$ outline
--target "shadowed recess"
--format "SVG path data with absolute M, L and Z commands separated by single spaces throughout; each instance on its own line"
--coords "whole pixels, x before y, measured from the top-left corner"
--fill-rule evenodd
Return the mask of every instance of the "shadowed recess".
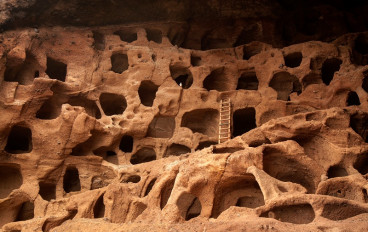
M 133 154 L 130 160 L 131 164 L 134 164 L 132 165 L 148 162 L 155 160 L 156 160 L 156 154 L 153 148 L 149 148 L 145 147 L 140 149 L 134 154 Z
M 151 122 L 148 128 L 147 134 L 146 136 L 148 137 L 161 138 L 171 138 L 175 130 L 175 118 L 173 117 L 165 116 L 161 116 L 159 115 L 154 117 L 154 118 Z
M 347 176 L 348 174 L 346 170 L 342 167 L 335 165 L 333 166 L 331 166 L 328 170 L 327 174 L 328 178 L 332 178 L 339 177 Z
M 201 133 L 205 135 L 212 136 L 216 136 L 218 129 L 218 119 L 219 113 L 217 110 L 213 109 L 199 109 L 188 112 L 185 113 L 182 118 L 181 127 L 186 127 L 192 130 L 193 133 Z
M 358 134 L 359 134 L 366 143 L 368 142 L 368 120 L 368 114 L 362 113 L 357 113 L 350 116 L 350 127 Z
M 328 203 L 324 205 L 324 207 L 321 216 L 328 219 L 335 221 L 344 220 L 348 218 L 350 218 L 360 214 L 367 213 L 368 211 L 367 209 L 359 207 L 359 206 L 352 205 L 348 203 Z
M 81 189 L 80 181 L 79 177 L 79 173 L 77 168 L 70 166 L 72 167 L 67 167 L 67 168 L 64 175 L 63 182 L 63 187 L 65 192 L 67 193 L 80 191 Z
M 128 61 L 128 57 L 126 54 L 122 54 L 118 53 L 117 54 L 113 54 L 111 57 L 111 70 L 116 73 L 120 74 L 124 72 L 124 71 L 128 69 L 129 65 Z
M 166 205 L 170 197 L 174 186 L 175 180 L 175 179 L 171 180 L 170 180 L 165 183 L 163 188 L 161 189 L 160 200 L 160 208 L 163 209 Z
M 16 221 L 24 221 L 29 220 L 34 218 L 34 203 L 29 201 L 25 202 L 20 206 L 15 222 Z
M 39 193 L 44 200 L 49 201 L 53 199 L 56 199 L 56 185 L 52 183 L 43 182 L 39 182 Z
M 280 100 L 286 101 L 290 100 L 289 95 L 295 91 L 298 95 L 302 92 L 302 88 L 300 83 L 297 77 L 292 75 L 287 72 L 279 72 L 274 75 L 271 80 L 269 84 L 270 87 L 277 91 L 277 99 Z
M 61 62 L 49 57 L 47 57 L 47 66 L 46 73 L 51 79 L 55 79 L 60 81 L 65 82 L 67 71 L 67 66 L 65 63 Z
M 158 178 L 155 178 L 151 180 L 147 186 L 145 192 L 144 196 L 147 196 L 149 194 L 153 187 L 157 179 Z
M 235 89 L 239 90 L 241 89 L 248 90 L 258 90 L 258 86 L 259 82 L 255 72 L 253 71 L 249 72 L 244 72 L 238 80 L 237 88 Z
M 11 68 L 7 63 L 5 67 L 4 80 L 4 81 L 11 82 L 17 82 L 22 85 L 31 85 L 33 82 L 34 78 L 36 78 L 40 76 L 39 72 L 40 66 L 35 56 L 29 52 L 26 52 L 26 57 L 23 63 L 15 66 L 11 66 Z
M 14 126 L 13 126 L 9 134 L 7 139 L 7 143 L 5 147 L 5 151 L 15 154 L 28 153 L 32 151 L 32 133 L 30 129 L 26 127 L 16 125 Z
M 155 29 L 145 29 L 146 31 L 147 40 L 150 41 L 152 41 L 159 44 L 162 43 L 162 34 L 161 30 Z
M 139 87 L 138 92 L 140 99 L 141 103 L 145 106 L 151 107 L 156 97 L 156 92 L 158 91 L 158 87 L 160 87 L 156 85 L 151 81 L 142 81 Z
M 103 218 L 105 214 L 105 205 L 103 200 L 104 196 L 104 194 L 102 194 L 95 203 L 93 209 L 94 218 Z
M 19 165 L 15 166 L 16 165 L 7 165 L 3 164 L 5 165 L 0 165 L 0 199 L 7 197 L 14 189 L 18 189 L 23 183 L 23 180 Z
M 255 128 L 256 128 L 256 120 L 255 115 L 256 117 L 256 113 L 255 108 L 251 107 L 249 108 L 239 109 L 234 112 L 233 115 L 233 137 L 235 137 L 243 134 Z
M 232 90 L 232 82 L 225 74 L 225 69 L 223 68 L 219 68 L 214 70 L 204 79 L 203 83 L 203 87 L 209 91 L 212 90 L 216 90 L 220 92 Z
M 349 106 L 356 105 L 360 105 L 360 102 L 359 97 L 356 92 L 352 91 L 350 91 L 347 96 L 346 105 Z
M 340 70 L 340 67 L 343 61 L 337 58 L 332 58 L 330 59 L 326 59 L 323 64 L 322 67 L 321 71 L 322 75 L 322 81 L 327 85 L 329 85 L 333 78 L 335 73 L 336 72 Z
M 182 217 L 187 221 L 193 218 L 198 217 L 201 213 L 202 208 L 201 204 L 199 200 L 195 195 L 188 193 L 185 192 L 181 194 L 176 203 Z
M 174 65 L 170 65 L 170 72 L 171 76 L 176 83 L 184 89 L 186 89 L 190 88 L 193 82 L 193 78 L 191 73 L 189 69 L 188 68 L 178 67 Z
M 126 153 L 132 152 L 133 148 L 133 137 L 128 135 L 124 135 L 121 140 L 119 145 L 119 149 L 124 152 L 128 152 Z
M 119 36 L 122 41 L 130 43 L 137 40 L 137 33 L 133 31 L 125 30 L 121 30 L 114 32 L 114 34 Z
M 294 68 L 300 66 L 303 57 L 301 52 L 295 52 L 284 56 L 285 65 L 288 67 Z
M 102 93 L 100 96 L 99 100 L 102 108 L 105 114 L 105 115 L 109 116 L 116 115 L 122 115 L 125 110 L 127 106 L 127 103 L 125 97 L 121 95 L 110 93 Z
M 191 149 L 186 146 L 180 144 L 172 143 L 167 149 L 163 157 L 174 156 L 179 156 L 183 154 L 190 153 L 191 151 Z
M 105 48 L 105 38 L 104 34 L 101 33 L 97 31 L 92 31 L 93 35 L 94 43 L 93 42 L 93 47 L 97 50 L 103 51 Z
M 286 222 L 296 224 L 306 224 L 310 223 L 314 220 L 315 216 L 314 210 L 310 204 L 300 204 L 296 205 L 291 205 L 279 206 L 275 207 L 272 209 L 261 214 L 260 216 L 263 217 L 273 218 L 282 222 Z

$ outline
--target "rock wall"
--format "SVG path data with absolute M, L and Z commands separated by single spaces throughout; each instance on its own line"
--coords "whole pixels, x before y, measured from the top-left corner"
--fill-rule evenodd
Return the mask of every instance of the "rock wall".
M 260 42 L 253 42 L 231 48 L 214 49 L 219 43 L 217 39 L 202 40 L 199 44 L 216 44 L 201 51 L 179 47 L 181 23 L 151 23 L 139 25 L 86 28 L 64 27 L 47 27 L 6 31 L 0 36 L 0 108 L 0 223 L 3 231 L 89 231 L 169 231 L 210 231 L 241 230 L 248 227 L 250 231 L 365 231 L 368 227 L 367 163 L 368 159 L 367 134 L 366 130 L 368 87 L 368 33 L 346 34 L 330 43 L 313 41 L 279 48 Z M 218 145 L 219 104 L 222 98 L 230 98 L 232 105 L 232 140 Z

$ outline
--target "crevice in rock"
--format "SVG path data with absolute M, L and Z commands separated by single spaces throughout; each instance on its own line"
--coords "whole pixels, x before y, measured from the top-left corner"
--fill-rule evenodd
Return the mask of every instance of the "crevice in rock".
M 146 188 L 144 196 L 147 196 L 149 194 L 153 187 L 157 179 L 158 178 L 153 178 L 149 183 Z
M 93 47 L 97 50 L 103 51 L 105 48 L 105 38 L 104 34 L 97 31 L 92 31 L 93 35 L 94 43 L 93 42 Z
M 105 194 L 102 194 L 95 203 L 93 209 L 94 218 L 103 218 L 105 214 L 105 206 L 103 201 L 104 195 Z
M 197 217 L 201 214 L 202 208 L 201 203 L 197 197 L 194 195 L 186 192 L 181 194 L 176 203 L 179 209 L 181 216 L 187 221 L 193 218 Z
M 16 221 L 24 221 L 29 220 L 34 218 L 34 203 L 29 201 L 25 202 L 20 206 L 15 222 Z
M 160 197 L 160 208 L 163 209 L 166 205 L 170 197 L 174 186 L 175 180 L 176 179 L 173 179 L 166 182 L 161 190 Z

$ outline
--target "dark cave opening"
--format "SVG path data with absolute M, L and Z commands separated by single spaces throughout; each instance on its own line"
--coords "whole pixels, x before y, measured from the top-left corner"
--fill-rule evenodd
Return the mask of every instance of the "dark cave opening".
M 103 200 L 104 198 L 104 194 L 102 194 L 95 203 L 95 204 L 93 208 L 94 219 L 95 218 L 103 218 L 105 214 L 105 205 Z
M 121 95 L 110 93 L 102 93 L 99 98 L 100 103 L 105 115 L 109 116 L 116 115 L 122 115 L 125 110 L 127 106 L 127 103 L 125 97 Z
M 61 62 L 49 57 L 47 57 L 47 66 L 46 73 L 51 79 L 55 79 L 60 81 L 65 82 L 67 71 L 67 66 L 65 63 Z
M 147 40 L 150 41 L 152 41 L 159 44 L 162 43 L 162 34 L 161 30 L 155 29 L 145 29 L 146 31 Z
M 17 125 L 16 125 L 14 126 L 13 126 L 9 134 L 7 139 L 7 143 L 5 147 L 5 151 L 15 154 L 28 153 L 32 151 L 32 132 L 29 128 Z
M 293 68 L 300 66 L 303 57 L 301 52 L 296 52 L 292 53 L 285 55 L 284 56 L 285 65 L 288 67 Z
M 126 54 L 116 53 L 111 56 L 111 70 L 116 73 L 120 74 L 122 73 L 129 68 L 128 56 Z
M 104 34 L 101 33 L 97 31 L 92 31 L 93 35 L 94 43 L 93 42 L 93 47 L 98 50 L 103 51 L 105 48 L 105 38 Z
M 211 137 L 217 135 L 218 127 L 218 119 L 219 113 L 217 110 L 213 109 L 199 109 L 184 113 L 183 117 L 182 118 L 181 127 L 186 127 L 192 130 L 193 133 L 201 133 Z
M 244 72 L 238 80 L 238 82 L 236 90 L 244 89 L 245 90 L 258 90 L 258 86 L 259 82 L 256 73 L 253 71 L 249 72 Z
M 39 193 L 42 198 L 47 201 L 49 201 L 53 199 L 56 199 L 56 185 L 52 183 L 43 182 L 39 182 Z
M 333 165 L 335 166 L 332 166 L 328 169 L 327 174 L 328 178 L 332 178 L 339 177 L 347 176 L 348 174 L 345 168 L 341 167 L 337 165 Z
M 191 151 L 191 149 L 186 146 L 180 144 L 172 143 L 167 149 L 163 157 L 174 156 L 179 156 L 183 154 L 190 153 Z
M 294 92 L 295 92 L 299 95 L 302 91 L 302 87 L 297 77 L 288 73 L 289 72 L 279 72 L 274 75 L 271 80 L 269 84 L 270 87 L 277 91 L 277 99 L 280 100 L 286 101 L 290 100 L 289 95 Z
M 346 105 L 349 106 L 356 105 L 360 105 L 360 102 L 359 97 L 355 91 L 350 91 L 347 96 Z
M 137 39 L 137 33 L 132 31 L 126 31 L 120 30 L 115 32 L 114 33 L 114 34 L 119 36 L 122 41 L 130 43 L 136 41 Z
M 256 112 L 254 108 L 253 107 L 249 107 L 249 108 L 240 109 L 235 111 L 233 114 L 233 137 L 235 137 L 243 134 L 255 128 L 256 128 L 256 120 L 255 115 L 256 117 Z
M 335 73 L 336 72 L 340 70 L 340 67 L 343 61 L 337 58 L 329 58 L 331 59 L 326 59 L 322 65 L 321 74 L 322 72 L 322 81 L 327 85 L 329 85 L 333 78 Z
M 63 187 L 65 192 L 67 193 L 80 191 L 81 189 L 81 188 L 78 169 L 76 167 L 70 166 L 71 167 L 67 167 L 67 168 L 64 175 L 63 182 Z
M 140 85 L 138 90 L 138 94 L 140 98 L 141 102 L 144 106 L 152 107 L 154 101 L 156 97 L 156 94 L 158 90 L 158 86 L 156 85 L 151 81 L 145 80 L 147 81 L 142 81 Z
M 134 165 L 137 164 L 148 162 L 155 160 L 156 160 L 156 153 L 153 148 L 144 147 L 140 149 L 137 152 L 131 156 L 130 163 Z
M 128 152 L 126 153 L 132 152 L 133 148 L 133 137 L 129 135 L 124 135 L 121 140 L 119 145 L 119 149 L 124 152 Z

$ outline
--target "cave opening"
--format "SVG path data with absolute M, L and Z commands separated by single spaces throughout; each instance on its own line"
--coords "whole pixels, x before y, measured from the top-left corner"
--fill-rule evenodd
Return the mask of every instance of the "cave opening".
M 20 206 L 15 222 L 16 221 L 24 221 L 29 220 L 34 218 L 34 203 L 29 201 L 25 202 Z
M 225 72 L 224 68 L 219 68 L 212 71 L 211 72 L 204 80 L 203 83 L 203 87 L 209 91 L 212 90 L 216 90 L 220 92 L 224 91 L 228 91 L 231 90 L 231 81 L 225 76 Z
M 127 106 L 127 103 L 125 97 L 121 95 L 110 93 L 102 93 L 99 98 L 100 103 L 105 115 L 109 116 L 116 115 L 122 115 L 125 110 Z
M 29 128 L 17 125 L 16 125 L 12 127 L 7 139 L 7 143 L 4 150 L 10 153 L 15 154 L 28 153 L 32 151 L 32 132 Z
M 144 147 L 140 149 L 136 152 L 136 153 L 131 156 L 130 163 L 134 165 L 142 163 L 149 162 L 156 160 L 156 153 L 153 148 Z
M 328 178 L 332 178 L 339 177 L 347 176 L 348 174 L 346 170 L 345 168 L 344 170 L 344 168 L 337 165 L 333 165 L 335 166 L 332 166 L 328 169 L 327 174 Z
M 149 194 L 153 187 L 157 179 L 158 178 L 155 178 L 151 180 L 147 186 L 145 192 L 144 196 L 147 196 Z
M 189 69 L 170 65 L 170 72 L 171 76 L 176 83 L 184 89 L 186 89 L 190 88 L 193 83 L 193 78 L 191 73 Z
M 122 73 L 129 68 L 128 56 L 126 54 L 116 53 L 111 56 L 111 70 L 116 73 L 120 74 Z
M 121 140 L 119 146 L 119 148 L 121 151 L 129 153 L 132 152 L 133 148 L 133 137 L 129 135 L 124 135 Z
M 186 127 L 192 130 L 193 133 L 201 133 L 208 136 L 215 136 L 217 135 L 218 127 L 218 122 L 219 114 L 218 110 L 212 109 L 198 109 L 184 113 L 181 123 L 181 127 Z
M 239 136 L 255 128 L 256 128 L 256 120 L 255 115 L 256 117 L 256 112 L 254 108 L 253 107 L 249 107 L 249 108 L 240 109 L 236 110 L 233 114 L 233 137 Z
M 200 56 L 191 55 L 191 65 L 194 67 L 203 65 L 202 64 L 202 60 Z
M 23 63 L 14 67 L 9 67 L 6 63 L 6 68 L 4 74 L 4 81 L 11 82 L 17 82 L 22 85 L 31 85 L 33 82 L 34 78 L 39 77 L 39 73 L 38 69 L 40 66 L 35 56 L 29 52 L 26 52 L 26 57 Z
M 156 97 L 156 94 L 158 90 L 158 86 L 156 85 L 151 81 L 145 80 L 147 81 L 142 81 L 140 85 L 138 90 L 138 94 L 140 98 L 141 103 L 145 106 L 150 107 L 152 107 L 154 101 Z
M 200 142 L 195 150 L 198 151 L 196 150 L 201 150 L 205 148 L 210 147 L 212 145 L 216 145 L 217 143 L 218 142 L 208 141 L 203 141 L 201 142 Z
M 322 81 L 327 85 L 329 85 L 333 78 L 335 73 L 336 72 L 340 70 L 340 67 L 342 63 L 342 60 L 337 58 L 329 58 L 331 59 L 327 59 L 323 62 L 321 71 L 322 77 Z
M 285 65 L 288 67 L 293 68 L 300 66 L 303 57 L 301 52 L 295 52 L 284 56 Z
M 366 153 L 362 153 L 364 154 L 360 154 L 354 163 L 353 166 L 357 171 L 363 175 L 367 174 L 368 172 L 368 154 Z
M 149 125 L 146 137 L 161 138 L 170 138 L 172 137 L 175 130 L 175 117 L 156 115 Z
M 368 39 L 366 35 L 361 34 L 359 35 L 358 35 L 354 42 L 353 49 L 353 62 L 357 65 L 361 65 L 363 66 L 368 64 Z
M 347 96 L 346 105 L 349 106 L 356 105 L 360 105 L 360 102 L 359 97 L 355 91 L 350 91 Z
M 49 201 L 53 199 L 56 199 L 56 185 L 52 183 L 43 182 L 39 182 L 39 193 L 42 198 L 47 201 Z
M 95 203 L 93 209 L 94 218 L 103 218 L 105 214 L 105 205 L 103 200 L 104 198 L 104 194 L 102 194 Z
M 363 76 L 362 87 L 368 94 L 368 70 L 367 70 L 363 72 Z
M 152 41 L 159 44 L 162 43 L 162 34 L 161 30 L 155 29 L 145 29 L 146 31 L 147 40 L 150 41 Z
M 88 115 L 97 119 L 100 119 L 101 117 L 101 113 L 95 101 L 85 98 L 87 97 L 79 96 L 75 96 L 70 98 L 69 99 L 67 102 L 69 105 L 74 106 L 78 106 L 83 107 Z M 50 115 L 56 115 L 57 113 L 52 111 L 51 110 Z M 56 106 L 51 106 L 50 110 L 51 109 L 54 109 L 52 108 L 57 106 L 55 105 Z M 58 113 L 60 114 L 59 110 L 58 108 Z M 45 114 L 48 115 L 48 113 Z
M 312 206 L 309 204 L 298 204 L 294 205 L 277 206 L 268 211 L 267 211 L 261 214 L 260 217 L 269 217 L 274 218 L 282 222 L 286 222 L 296 224 L 306 224 L 310 223 L 314 220 L 315 216 L 315 213 Z
M 93 42 L 93 47 L 98 50 L 103 51 L 105 48 L 105 38 L 104 34 L 101 33 L 97 31 L 92 31 L 93 35 L 94 43 Z
M 356 133 L 360 135 L 363 140 L 367 143 L 368 141 L 368 128 L 367 124 L 368 120 L 368 115 L 366 114 L 361 114 L 357 113 L 350 116 L 350 126 Z
M 202 210 L 202 206 L 200 200 L 194 195 L 186 192 L 181 194 L 176 203 L 178 207 L 182 217 L 187 221 L 200 215 Z
M 10 165 L 0 165 L 0 199 L 7 197 L 14 189 L 18 189 L 23 183 L 23 178 L 19 166 Z
M 67 167 L 67 168 L 64 175 L 63 182 L 63 187 L 65 192 L 67 193 L 80 191 L 81 189 L 81 188 L 78 169 L 76 167 L 70 166 L 71 167 Z
M 183 154 L 190 153 L 191 151 L 191 149 L 186 146 L 180 144 L 172 143 L 167 149 L 163 157 L 175 156 L 179 156 Z
M 49 57 L 47 57 L 47 66 L 46 73 L 51 79 L 55 79 L 60 81 L 65 82 L 67 71 L 67 66 L 65 63 L 61 62 Z
M 262 51 L 262 47 L 259 45 L 255 45 L 249 44 L 251 45 L 245 45 L 243 48 L 243 60 L 248 60 L 252 57 L 258 54 Z
M 160 198 L 160 208 L 163 209 L 166 205 L 170 197 L 175 183 L 175 179 L 171 180 L 170 180 L 165 183 L 163 188 L 161 189 Z
M 298 95 L 302 92 L 302 88 L 301 84 L 296 76 L 292 75 L 287 72 L 277 72 L 272 78 L 269 84 L 270 87 L 277 91 L 277 98 L 278 100 L 289 101 L 290 99 L 289 95 L 295 91 Z
M 128 31 L 119 30 L 119 31 L 114 32 L 114 34 L 119 36 L 122 41 L 130 43 L 136 41 L 137 39 L 137 34 L 136 32 Z
M 236 90 L 244 89 L 245 90 L 258 90 L 258 86 L 259 82 L 256 73 L 253 71 L 249 72 L 244 72 L 238 80 L 238 82 Z

